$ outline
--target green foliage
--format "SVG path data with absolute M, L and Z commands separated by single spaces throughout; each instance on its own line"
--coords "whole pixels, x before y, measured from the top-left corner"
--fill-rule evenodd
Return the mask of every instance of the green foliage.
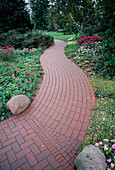
M 1 57 L 0 62 L 0 76 L 1 74 L 0 81 L 0 119 L 3 120 L 9 117 L 11 113 L 7 110 L 6 104 L 11 97 L 16 95 L 23 94 L 29 97 L 30 100 L 32 100 L 35 95 L 34 89 L 38 89 L 39 87 L 39 83 L 41 83 L 42 73 L 43 75 L 43 70 L 41 67 L 39 58 L 42 53 L 43 53 L 42 49 L 33 49 L 29 51 L 26 49 L 22 50 L 24 51 L 16 50 L 15 52 L 16 56 L 15 60 L 11 61 L 3 61 Z
M 53 44 L 54 42 L 53 37 L 51 37 L 47 35 L 45 35 L 36 30 L 37 31 L 31 31 L 27 32 L 24 34 L 20 34 L 17 32 L 13 30 L 14 31 L 10 31 L 6 33 L 1 34 L 0 37 L 0 44 L 1 46 L 5 46 L 10 44 L 13 45 L 15 44 L 15 48 L 37 48 L 42 47 L 43 49 L 47 48 Z
M 43 1 L 37 0 L 30 0 L 30 6 L 32 10 L 32 20 L 34 24 L 34 29 L 45 30 L 47 26 L 48 22 L 47 24 L 47 13 L 49 5 L 49 1 L 47 0 L 41 0 Z
M 29 14 L 26 9 L 26 5 L 25 1 L 21 0 L 14 0 L 16 1 L 8 0 L 0 0 L 0 9 L 1 13 L 0 22 L 0 33 L 5 32 L 7 32 L 9 30 L 16 29 L 21 32 L 24 32 L 33 27 L 31 23 L 30 24 L 30 19 Z
M 108 39 L 103 41 L 102 47 L 101 51 L 96 54 L 92 57 L 93 62 L 95 63 L 95 67 L 93 68 L 95 71 L 95 72 L 98 76 L 109 77 L 112 79 L 114 78 L 115 68 L 115 50 L 114 52 L 115 45 L 114 38 L 113 38 L 115 34 L 114 33 L 113 37 L 108 37 Z
M 76 57 L 77 53 L 78 53 L 78 49 L 80 46 L 76 43 L 74 44 L 68 44 L 65 48 L 65 54 L 68 58 L 75 57 Z

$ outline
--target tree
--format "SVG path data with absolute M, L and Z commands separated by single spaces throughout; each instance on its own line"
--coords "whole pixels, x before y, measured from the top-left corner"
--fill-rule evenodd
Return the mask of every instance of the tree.
M 56 12 L 57 13 L 63 17 L 61 18 L 66 18 L 66 21 L 69 23 L 73 23 L 77 30 L 80 34 L 82 37 L 82 31 L 84 27 L 84 26 L 89 25 L 93 25 L 93 24 L 92 20 L 95 14 L 95 11 L 94 2 L 93 2 L 90 0 L 62 0 L 64 1 L 60 0 L 52 0 L 52 6 L 54 10 L 55 8 L 54 16 L 56 16 Z
M 30 6 L 32 10 L 32 21 L 34 24 L 34 28 L 37 29 L 42 29 L 42 30 L 46 29 L 47 25 L 47 13 L 49 5 L 49 1 L 47 0 L 30 0 L 30 2 L 29 0 Z
M 0 9 L 1 13 L 0 20 L 0 24 L 1 32 L 5 32 L 12 29 L 17 29 L 21 31 L 21 30 L 25 30 L 25 28 L 32 28 L 32 26 L 30 22 L 30 19 L 29 14 L 26 9 L 26 3 L 22 0 L 0 0 Z

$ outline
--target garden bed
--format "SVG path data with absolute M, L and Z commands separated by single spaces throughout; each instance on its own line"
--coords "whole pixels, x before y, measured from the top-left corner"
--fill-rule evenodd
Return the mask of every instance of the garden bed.
M 20 50 L 11 50 L 13 48 L 7 46 L 3 48 L 3 52 L 4 51 L 6 50 L 8 54 L 8 50 L 9 48 L 9 51 L 12 51 L 11 57 L 10 59 L 6 57 L 8 55 L 7 54 L 3 55 L 2 56 L 0 60 L 0 75 L 1 73 L 0 82 L 0 112 L 1 112 L 0 116 L 0 120 L 3 120 L 8 118 L 11 114 L 11 112 L 7 110 L 6 104 L 10 98 L 16 95 L 22 94 L 25 95 L 32 101 L 35 95 L 38 91 L 40 84 L 42 81 L 43 70 L 41 66 L 39 57 L 43 52 L 41 48 L 37 49 L 33 49 L 29 50 L 28 49 Z
M 107 161 L 107 167 L 109 168 L 108 170 L 113 168 L 115 163 L 114 151 L 115 147 L 115 143 L 114 126 L 115 118 L 114 114 L 115 108 L 115 83 L 112 71 L 114 71 L 112 69 L 112 65 L 108 66 L 104 65 L 106 63 L 102 63 L 102 59 L 100 59 L 100 56 L 96 57 L 97 54 L 101 53 L 101 45 L 98 50 L 99 51 L 87 50 L 88 48 L 89 50 L 89 44 L 87 48 L 87 42 L 84 49 L 79 46 L 82 45 L 75 42 L 73 43 L 69 44 L 65 47 L 65 52 L 66 56 L 79 66 L 84 72 L 88 77 L 89 80 L 93 88 L 95 94 L 96 100 L 96 104 L 93 110 L 94 112 L 90 119 L 90 123 L 86 133 L 86 138 L 85 143 L 84 143 L 78 148 L 77 149 L 77 154 L 82 150 L 84 146 L 91 144 L 95 145 L 101 149 L 104 153 L 106 157 Z M 100 63 L 101 68 L 103 64 L 103 70 L 101 73 L 100 69 L 99 64 Z M 90 47 L 94 46 L 91 41 Z M 111 74 L 108 70 L 112 70 Z M 106 71 L 108 68 L 107 73 Z M 106 75 L 105 72 L 108 74 Z

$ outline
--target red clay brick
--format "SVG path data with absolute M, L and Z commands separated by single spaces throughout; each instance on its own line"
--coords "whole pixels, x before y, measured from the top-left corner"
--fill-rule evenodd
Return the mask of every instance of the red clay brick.
M 3 142 L 3 145 L 4 147 L 11 144 L 12 143 L 16 141 L 16 139 L 14 138 L 12 138 L 8 140 Z
M 0 139 L 2 143 L 3 142 L 7 140 L 7 137 L 5 133 L 3 133 L 0 135 Z
M 23 149 L 29 146 L 34 143 L 33 140 L 29 139 L 31 140 L 29 140 L 26 142 L 20 145 L 21 148 Z
M 22 135 L 17 135 L 16 138 L 17 142 L 20 144 L 24 143 L 24 139 L 23 139 Z
M 38 136 L 34 137 L 33 139 L 37 146 L 41 146 L 43 143 Z
M 25 157 L 23 157 L 19 159 L 18 160 L 11 164 L 12 169 L 14 170 L 20 167 L 21 166 L 27 161 Z
M 7 159 L 6 155 L 5 154 L 1 154 L 3 155 L 0 155 L 0 162 L 1 162 Z
M 38 162 L 32 153 L 28 153 L 26 156 L 26 157 L 28 160 L 31 166 L 32 167 L 38 163 Z
M 15 131 L 17 132 L 11 133 L 12 134 L 8 135 L 8 139 L 10 139 L 17 136 L 18 134 L 19 136 L 19 131 Z
M 11 151 L 11 146 L 9 145 L 7 146 L 6 147 L 1 149 L 0 152 L 1 155 L 9 151 L 10 149 Z
M 6 159 L 5 161 L 4 161 L 0 164 L 2 169 L 3 170 L 11 170 L 10 165 Z
M 11 150 L 7 152 L 7 156 L 10 163 L 10 164 L 16 161 L 17 159 L 13 151 Z
M 65 136 L 70 137 L 72 135 L 73 129 L 71 128 L 69 128 L 66 133 Z
M 11 129 L 12 132 L 18 131 L 20 129 L 24 127 L 21 125 L 20 125 L 16 127 Z
M 35 156 L 39 154 L 40 152 L 39 148 L 35 145 L 37 144 L 33 144 L 29 146 L 29 147 Z
M 41 170 L 47 166 L 48 164 L 47 160 L 44 159 L 44 160 L 39 163 L 33 167 L 33 170 Z
M 16 154 L 17 158 L 19 159 L 24 156 L 31 151 L 30 150 L 27 146 L 26 148 L 22 150 Z
M 21 151 L 20 145 L 16 142 L 15 142 L 11 144 L 12 147 L 14 152 L 17 153 Z
M 60 165 L 59 164 L 52 155 L 51 155 L 47 157 L 47 159 L 51 166 L 55 169 L 59 167 Z
M 9 127 L 8 127 L 4 129 L 6 135 L 8 135 L 12 133 Z
M 50 150 L 46 150 L 44 151 L 37 156 L 36 157 L 39 162 L 46 158 L 47 157 L 51 154 L 49 151 Z
M 69 127 L 64 125 L 61 130 L 60 132 L 63 136 L 65 134 L 68 128 Z

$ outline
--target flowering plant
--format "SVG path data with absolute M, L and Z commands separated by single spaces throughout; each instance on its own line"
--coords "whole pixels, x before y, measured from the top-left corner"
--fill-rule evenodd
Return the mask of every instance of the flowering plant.
M 95 143 L 95 146 L 99 147 L 104 153 L 106 157 L 107 161 L 108 166 L 107 164 L 107 170 L 110 170 L 114 168 L 115 166 L 115 155 L 114 157 L 115 151 L 114 152 L 115 146 L 115 140 L 103 139 L 104 140 L 97 143 Z
M 96 36 L 86 36 L 88 37 L 83 37 L 77 40 L 77 43 L 81 46 L 84 44 L 91 44 L 97 42 L 102 41 L 102 37 Z
M 1 47 L 0 48 L 0 58 L 1 56 L 3 60 L 11 60 L 15 57 L 15 53 L 14 46 L 10 45 L 9 46 Z

